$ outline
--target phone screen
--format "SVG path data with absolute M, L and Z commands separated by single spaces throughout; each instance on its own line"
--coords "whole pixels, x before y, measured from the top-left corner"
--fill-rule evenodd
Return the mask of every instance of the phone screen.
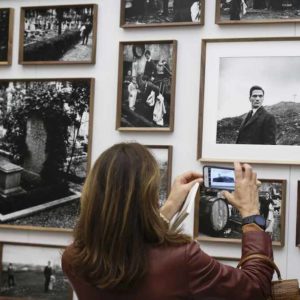
M 205 166 L 204 167 L 204 183 L 205 187 L 209 188 L 220 189 L 225 189 L 234 190 L 235 185 L 234 170 L 235 169 L 217 167 Z

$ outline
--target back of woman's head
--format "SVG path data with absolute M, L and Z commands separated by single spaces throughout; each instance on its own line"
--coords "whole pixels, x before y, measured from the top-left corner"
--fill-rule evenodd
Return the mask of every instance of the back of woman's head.
M 92 283 L 102 288 L 129 288 L 145 275 L 147 265 L 146 254 L 148 245 L 165 243 L 179 243 L 186 242 L 186 238 L 174 233 L 169 233 L 166 226 L 159 216 L 158 207 L 159 175 L 159 169 L 156 161 L 146 147 L 136 143 L 122 143 L 113 146 L 101 154 L 87 178 L 81 198 L 81 211 L 79 220 L 75 230 L 75 252 L 73 265 L 77 272 Z

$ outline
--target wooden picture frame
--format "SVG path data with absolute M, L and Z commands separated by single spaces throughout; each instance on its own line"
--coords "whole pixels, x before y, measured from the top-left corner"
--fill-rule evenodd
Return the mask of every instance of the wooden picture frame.
M 221 25 L 260 24 L 296 23 L 300 23 L 300 15 L 297 13 L 300 8 L 300 3 L 296 4 L 291 1 L 286 1 L 286 3 L 280 3 L 278 0 L 277 3 L 273 3 L 273 8 L 271 1 L 267 6 L 262 3 L 258 3 L 254 5 L 253 1 L 247 1 L 242 2 L 239 0 L 233 0 L 227 3 L 221 0 L 216 0 L 215 13 L 215 23 Z
M 13 299 L 40 299 L 53 299 L 54 294 L 59 299 L 64 299 L 73 300 L 73 291 L 70 284 L 67 283 L 66 277 L 63 273 L 61 267 L 61 255 L 66 246 L 48 245 L 24 243 L 2 242 L 0 244 L 0 255 L 1 259 L 0 266 L 0 276 L 1 280 L 0 287 L 0 295 L 5 297 L 6 300 Z M 50 263 L 49 280 L 47 285 L 44 271 L 49 261 Z M 9 264 L 11 264 L 12 274 L 7 275 Z M 47 287 L 49 289 L 49 293 L 44 291 Z
M 300 248 L 300 181 L 298 181 L 297 199 L 297 212 L 296 229 L 296 246 Z
M 198 159 L 203 162 L 232 162 L 236 160 L 249 163 L 266 164 L 299 165 L 298 155 L 300 148 L 300 138 L 299 131 L 293 131 L 295 118 L 287 112 L 292 112 L 300 106 L 300 96 L 292 92 L 298 83 L 298 66 L 300 62 L 300 37 L 276 37 L 272 38 L 243 38 L 221 39 L 202 39 L 200 98 L 198 132 Z M 247 111 L 250 113 L 252 99 L 249 94 L 250 88 L 254 86 L 262 86 L 263 91 L 259 91 L 265 99 L 263 103 L 264 110 L 260 109 L 258 113 L 249 121 L 256 126 L 251 126 L 252 137 L 246 141 L 239 140 L 240 130 L 246 121 Z M 256 121 L 262 113 L 268 116 L 268 126 L 258 128 L 260 123 Z M 285 84 L 285 72 L 291 74 L 289 84 Z M 279 66 L 281 77 L 275 76 L 267 76 L 266 71 L 277 75 Z M 291 124 L 286 123 L 287 119 Z
M 125 29 L 130 28 L 161 27 L 180 26 L 195 26 L 204 25 L 205 11 L 205 0 L 185 1 L 185 3 L 181 0 L 181 7 L 177 2 L 177 9 L 175 8 L 173 2 L 171 8 L 169 5 L 168 0 L 163 0 L 160 7 L 149 7 L 152 5 L 146 3 L 143 5 L 142 1 L 136 0 L 120 0 L 121 5 L 120 10 L 120 27 Z
M 83 183 L 91 163 L 91 156 L 93 129 L 94 78 L 57 78 L 52 79 L 0 79 L 0 89 L 3 99 L 1 114 L 3 119 L 0 128 L 1 139 L 0 150 L 1 161 L 0 168 L 1 183 L 0 188 L 0 228 L 6 228 L 30 230 L 71 232 L 75 224 L 79 209 L 79 200 Z
M 158 163 L 160 170 L 160 176 L 161 174 L 160 183 L 159 204 L 161 206 L 163 205 L 169 194 L 171 189 L 172 171 L 172 163 L 173 147 L 169 145 L 146 145 L 146 146 L 151 152 L 156 159 Z
M 224 200 L 218 190 L 202 190 L 199 196 L 196 200 L 194 226 L 194 238 L 200 241 L 205 241 L 225 243 L 241 243 L 242 229 L 241 223 L 242 219 L 238 211 Z M 275 246 L 283 247 L 285 243 L 285 217 L 286 195 L 286 180 L 276 179 L 259 179 L 262 183 L 259 189 L 260 212 L 265 218 L 267 222 L 266 232 L 269 232 L 272 237 L 272 244 Z
M 0 30 L 1 40 L 2 40 L 0 44 L 0 66 L 4 66 L 11 65 L 12 61 L 12 55 L 13 35 L 14 13 L 14 9 L 12 8 L 0 8 Z M 4 41 L 4 45 L 2 45 L 2 41 Z
M 175 40 L 162 40 L 158 41 L 119 42 L 119 61 L 118 84 L 117 106 L 116 113 L 116 130 L 123 131 L 155 131 L 168 132 L 173 131 L 174 125 L 175 96 L 177 44 Z M 145 58 L 148 57 L 149 61 Z
M 20 22 L 19 57 L 19 64 L 28 65 L 79 64 L 95 64 L 96 60 L 97 28 L 97 20 L 98 8 L 97 4 L 74 4 L 72 5 L 32 6 L 33 7 L 21 7 Z M 69 11 L 70 17 L 64 19 L 63 13 Z M 38 13 L 44 17 L 39 19 L 36 17 Z M 81 11 L 78 15 L 76 11 Z

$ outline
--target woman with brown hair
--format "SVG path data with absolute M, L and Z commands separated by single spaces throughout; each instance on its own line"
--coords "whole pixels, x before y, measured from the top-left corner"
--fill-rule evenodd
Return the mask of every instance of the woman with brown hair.
M 261 261 L 254 260 L 246 262 L 240 270 L 221 264 L 203 252 L 195 241 L 183 234 L 169 230 L 168 222 L 180 208 L 187 194 L 195 182 L 202 182 L 202 176 L 194 172 L 186 172 L 175 179 L 171 192 L 163 207 L 158 208 L 159 170 L 157 163 L 146 147 L 136 143 L 122 143 L 113 146 L 100 155 L 87 179 L 82 193 L 80 217 L 74 233 L 74 243 L 65 250 L 62 259 L 62 266 L 80 300 L 97 300 L 123 299 L 138 300 L 205 299 L 257 300 L 264 299 L 270 292 L 270 286 L 273 270 Z M 249 165 L 236 163 L 235 168 L 236 187 L 234 193 L 224 192 L 224 196 L 238 209 L 244 218 L 259 215 L 256 176 Z M 272 248 L 270 238 L 254 221 L 243 226 L 243 256 L 252 253 L 259 253 L 272 257 Z

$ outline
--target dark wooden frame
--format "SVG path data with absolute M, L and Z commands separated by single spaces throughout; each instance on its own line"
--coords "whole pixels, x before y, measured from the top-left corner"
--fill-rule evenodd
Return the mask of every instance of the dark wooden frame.
M 300 181 L 298 181 L 297 198 L 297 212 L 296 229 L 296 246 L 300 248 Z
M 281 240 L 279 241 L 274 241 L 272 242 L 273 246 L 284 247 L 285 243 L 285 225 L 286 203 L 286 198 L 287 182 L 286 180 L 278 179 L 259 179 L 262 183 L 266 182 L 277 183 L 281 183 L 282 185 L 281 213 L 280 234 Z M 226 238 L 222 238 L 205 236 L 199 236 L 199 215 L 200 197 L 200 193 L 198 193 L 196 199 L 195 205 L 194 220 L 194 238 L 199 241 L 215 242 L 222 243 L 241 244 L 241 239 Z
M 125 0 L 120 0 L 120 27 L 125 29 L 130 28 L 135 28 L 156 27 L 161 27 L 182 26 L 199 26 L 204 25 L 205 17 L 205 0 L 198 0 L 201 4 L 201 11 L 200 22 L 166 22 L 160 23 L 140 24 L 126 24 L 125 15 Z
M 39 244 L 25 243 L 7 242 L 0 242 L 0 277 L 2 276 L 3 266 L 3 247 L 4 245 L 21 246 L 35 247 L 46 248 L 50 248 L 65 249 L 66 247 L 67 246 L 53 245 L 47 245 Z M 73 291 L 71 287 L 71 285 L 69 282 L 69 291 L 68 293 L 69 295 L 67 300 L 72 300 L 73 298 Z M 17 299 L 13 297 L 9 297 L 5 296 L 5 299 L 13 299 L 11 300 Z M 19 300 L 24 299 L 22 298 L 18 298 Z M 1 297 L 0 297 L 1 300 L 3 298 Z
M 202 39 L 201 49 L 200 84 L 199 102 L 198 125 L 198 136 L 197 155 L 197 159 L 202 162 L 215 162 L 219 163 L 224 162 L 224 163 L 233 162 L 234 159 L 213 158 L 207 157 L 203 157 L 202 149 L 204 124 L 203 125 L 204 107 L 205 84 L 206 68 L 206 58 L 207 44 L 220 43 L 231 43 L 234 48 L 234 43 L 243 42 L 274 42 L 278 41 L 282 42 L 287 41 L 296 41 L 300 42 L 300 37 L 268 37 L 266 38 L 236 38 L 214 39 Z M 240 160 L 244 162 L 259 164 L 267 164 L 290 165 L 299 165 L 300 163 L 298 160 L 293 161 L 287 161 L 265 160 L 259 160 L 253 159 L 241 158 Z
M 299 15 L 299 19 L 268 19 L 248 20 L 221 20 L 221 11 L 220 13 L 221 7 L 220 9 L 221 0 L 216 0 L 215 7 L 215 24 L 222 25 L 235 25 L 254 24 L 269 24 L 288 23 L 299 23 L 300 21 L 300 17 Z
M 118 77 L 118 89 L 117 98 L 116 121 L 116 130 L 123 131 L 146 131 L 148 132 L 153 131 L 168 132 L 173 131 L 174 127 L 175 102 L 176 75 L 177 48 L 177 40 L 159 40 L 157 41 L 129 41 L 125 42 L 123 41 L 119 43 L 119 54 Z M 172 44 L 173 49 L 172 58 L 172 78 L 170 100 L 169 125 L 169 127 L 122 127 L 121 124 L 122 102 L 123 90 L 124 57 L 123 56 L 124 46 L 129 45 L 145 45 L 145 44 L 149 45 L 150 44 Z
M 11 65 L 12 63 L 12 54 L 13 38 L 13 34 L 14 16 L 14 9 L 12 8 L 1 8 L 1 10 L 9 10 L 9 21 L 8 36 L 7 55 L 7 61 L 0 61 L 0 66 L 4 66 Z
M 37 79 L 33 78 L 19 79 L 0 79 L 0 84 L 2 80 L 3 81 L 8 82 L 14 81 L 15 82 L 22 81 L 26 82 L 35 81 L 61 81 L 90 80 L 90 88 L 89 111 L 89 129 L 88 140 L 87 163 L 87 168 L 86 172 L 88 173 L 91 167 L 91 157 L 92 147 L 93 129 L 94 107 L 94 100 L 95 82 L 95 78 L 88 78 L 47 78 Z M 26 230 L 35 231 L 58 232 L 73 232 L 73 228 L 64 228 L 46 227 L 18 225 L 1 224 L 0 222 L 0 228 L 7 229 Z
M 20 20 L 19 43 L 19 64 L 28 65 L 51 65 L 58 64 L 56 65 L 73 64 L 96 64 L 96 57 L 97 35 L 98 11 L 98 4 L 92 4 L 86 3 L 88 4 L 59 5 L 39 6 L 25 7 L 21 7 Z M 93 41 L 91 59 L 88 61 L 56 61 L 58 60 L 52 61 L 24 61 L 23 54 L 24 56 L 24 34 L 25 12 L 26 9 L 40 9 L 51 8 L 53 9 L 63 7 L 77 8 L 80 7 L 87 7 L 92 5 L 93 9 Z

